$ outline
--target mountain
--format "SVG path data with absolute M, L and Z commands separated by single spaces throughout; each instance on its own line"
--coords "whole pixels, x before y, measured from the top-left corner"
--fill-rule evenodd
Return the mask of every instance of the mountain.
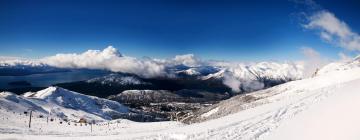
M 64 72 L 69 71 L 68 69 L 58 68 L 51 66 L 36 60 L 16 59 L 0 59 L 0 76 L 18 76 L 35 74 L 48 73 L 60 72 Z
M 199 90 L 210 92 L 223 93 L 229 92 L 228 93 L 236 94 L 245 93 L 267 88 L 293 80 L 301 79 L 302 75 L 302 70 L 296 65 L 292 64 L 264 63 L 259 63 L 255 65 L 241 65 L 217 67 L 215 66 L 202 66 L 192 67 L 181 65 L 171 67 L 168 71 L 172 73 L 173 76 L 167 77 L 161 77 L 143 78 L 133 74 L 115 73 L 109 75 L 88 80 L 69 83 L 56 84 L 61 87 L 82 93 L 86 93 L 90 95 L 101 97 L 105 97 L 118 94 L 126 90 L 163 90 L 176 91 L 184 89 Z M 226 83 L 228 76 L 239 82 L 239 85 L 234 85 L 241 90 L 234 92 Z
M 202 80 L 215 79 L 220 79 L 224 80 L 226 76 L 227 75 L 235 78 L 243 82 L 254 81 L 258 81 L 263 83 L 266 84 L 266 83 L 267 82 L 263 80 L 274 81 L 289 81 L 294 80 L 301 79 L 303 75 L 302 71 L 302 67 L 299 65 L 289 63 L 285 63 L 281 64 L 282 63 L 266 62 L 260 62 L 262 63 L 248 64 L 249 65 L 243 64 L 235 64 L 231 66 L 226 66 L 219 68 L 220 70 L 214 73 L 211 73 L 207 75 L 201 77 Z M 240 86 L 246 87 L 248 85 L 244 84 Z
M 151 83 L 144 82 L 142 79 L 135 75 L 127 74 L 117 73 L 113 73 L 102 77 L 99 77 L 87 80 L 86 82 L 89 83 L 98 83 L 100 84 L 112 86 L 112 85 L 116 86 L 117 85 L 123 86 L 134 85 L 146 85 Z
M 194 66 L 190 67 L 190 66 L 179 65 L 177 66 L 172 67 L 168 68 L 171 69 L 172 73 L 176 74 L 176 76 L 204 76 L 209 74 L 218 72 L 220 69 L 218 67 L 214 66 Z
M 19 113 L 21 113 L 25 111 L 29 111 L 29 109 L 32 109 L 37 111 L 37 112 L 45 114 L 49 112 L 37 104 L 32 101 L 32 100 L 22 96 L 20 96 L 10 92 L 0 92 L 0 105 L 2 109 L 6 109 L 9 110 Z
M 241 93 L 245 93 L 267 88 L 290 81 L 295 80 L 301 79 L 303 76 L 303 69 L 302 65 L 297 64 L 293 63 L 286 63 L 264 62 L 258 63 L 251 63 L 247 64 L 243 63 L 211 63 L 207 65 L 195 66 L 190 67 L 188 66 L 177 66 L 170 70 L 175 73 L 177 77 L 184 78 L 195 78 L 204 81 L 215 81 L 222 82 L 226 86 L 237 92 L 236 94 Z M 237 81 L 234 86 L 234 82 L 227 82 L 230 81 Z M 228 92 L 232 92 L 229 89 Z
M 124 106 L 117 102 L 113 101 L 92 96 L 85 95 L 58 87 L 50 87 L 43 90 L 36 92 L 29 92 L 25 93 L 21 96 L 6 92 L 1 92 L 1 108 L 6 108 L 9 110 L 13 110 L 19 113 L 31 109 L 37 112 L 41 113 L 46 117 L 49 112 L 53 116 L 59 117 L 64 119 L 75 120 L 82 118 L 89 120 L 95 120 L 100 121 L 114 119 L 114 117 L 124 114 L 129 112 L 128 108 Z
M 108 99 L 119 101 L 119 102 L 127 104 L 136 104 L 134 103 L 140 104 L 161 103 L 172 102 L 176 102 L 197 103 L 205 103 L 214 101 L 218 101 L 229 97 L 229 95 L 216 93 L 207 92 L 205 91 L 191 90 L 183 89 L 185 90 L 181 90 L 173 92 L 166 90 L 127 90 L 120 93 L 116 95 L 109 96 Z
M 228 87 L 222 84 L 222 81 L 218 80 L 202 80 L 195 77 L 162 77 L 146 78 L 142 78 L 132 74 L 113 73 L 108 75 L 84 81 L 56 84 L 56 86 L 62 87 L 70 90 L 95 96 L 105 98 L 111 95 L 116 95 L 124 91 L 129 90 L 167 90 L 171 92 L 186 89 L 195 90 L 200 90 L 209 92 L 220 93 L 224 93 L 230 90 Z
M 319 70 L 318 69 L 317 75 L 325 74 L 331 72 L 336 71 L 340 71 L 347 70 L 355 68 L 360 67 L 360 56 L 358 56 L 356 57 L 351 60 L 346 61 L 338 62 L 331 63 L 325 66 Z

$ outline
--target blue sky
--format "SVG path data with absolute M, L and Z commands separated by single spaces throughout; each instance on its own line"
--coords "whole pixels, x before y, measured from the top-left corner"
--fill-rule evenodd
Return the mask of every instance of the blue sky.
M 235 1 L 229 0 L 156 0 L 152 1 L 146 0 L 100 1 L 51 1 L 25 0 L 21 1 L 15 0 L 0 0 L 0 56 L 15 56 L 33 58 L 39 58 L 60 53 L 80 53 L 90 49 L 102 49 L 109 45 L 116 47 L 125 55 L 137 57 L 147 56 L 157 58 L 169 58 L 175 55 L 192 53 L 201 58 L 206 59 L 241 61 L 284 60 L 295 60 L 302 59 L 301 47 L 312 47 L 326 57 L 335 59 L 340 51 L 350 53 L 335 45 L 324 42 L 315 32 L 302 28 L 295 15 L 303 10 L 296 3 L 286 0 L 272 0 L 268 1 L 260 0 Z M 360 33 L 360 16 L 355 13 L 360 13 L 360 2 L 340 0 L 324 1 L 315 1 L 324 8 L 330 11 L 343 21 L 356 33 Z

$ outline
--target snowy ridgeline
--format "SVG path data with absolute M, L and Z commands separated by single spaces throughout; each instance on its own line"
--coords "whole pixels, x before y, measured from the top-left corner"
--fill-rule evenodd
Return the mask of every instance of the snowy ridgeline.
M 11 112 L 15 112 L 16 114 L 20 114 L 31 110 L 44 116 L 56 117 L 61 118 L 65 120 L 75 120 L 84 119 L 90 121 L 101 121 L 110 120 L 117 116 L 121 115 L 128 112 L 128 108 L 124 106 L 117 102 L 92 96 L 85 95 L 71 91 L 58 87 L 50 87 L 43 90 L 36 92 L 28 92 L 21 96 L 8 92 L 0 92 L 0 106 L 1 108 Z
M 61 124 L 57 121 L 47 124 L 45 118 L 34 119 L 34 124 L 39 123 L 38 127 L 28 128 L 26 121 L 28 117 L 18 117 L 21 115 L 11 112 L 6 112 L 2 107 L 0 115 L 7 118 L 0 118 L 0 138 L 9 139 L 116 139 L 220 139 L 227 140 L 238 139 L 251 140 L 260 139 L 270 140 L 305 139 L 337 139 L 356 140 L 360 139 L 360 135 L 358 131 L 360 127 L 360 110 L 353 107 L 359 106 L 360 94 L 358 94 L 360 82 L 360 67 L 354 67 L 350 69 L 344 69 L 322 73 L 315 77 L 286 83 L 278 86 L 225 100 L 220 103 L 203 110 L 197 114 L 200 118 L 207 119 L 207 121 L 187 125 L 171 122 L 137 123 L 129 121 L 117 120 L 101 123 L 89 131 L 89 125 L 85 126 Z M 238 102 L 240 101 L 250 101 L 248 102 Z

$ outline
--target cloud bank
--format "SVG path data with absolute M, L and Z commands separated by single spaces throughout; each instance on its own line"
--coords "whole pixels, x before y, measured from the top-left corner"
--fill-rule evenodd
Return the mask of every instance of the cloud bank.
M 230 89 L 231 87 L 232 92 L 233 92 L 237 93 L 241 91 L 240 88 L 241 83 L 240 80 L 236 79 L 234 76 L 229 74 L 230 73 L 225 73 L 224 75 L 223 84 L 229 87 Z
M 232 92 L 237 93 L 244 91 L 248 92 L 255 91 L 261 89 L 262 89 L 265 87 L 264 83 L 260 82 L 256 79 L 252 79 L 240 78 L 234 75 L 230 72 L 226 72 L 224 75 L 223 82 L 223 84 L 231 88 Z
M 111 46 L 110 46 L 101 51 L 97 50 L 89 50 L 83 53 L 79 54 L 57 54 L 57 55 L 44 58 L 41 61 L 51 66 L 63 68 L 79 68 L 98 69 L 111 70 L 109 71 L 117 72 L 132 73 L 141 76 L 145 77 L 149 77 L 164 76 L 165 74 L 165 66 L 162 64 L 157 62 L 150 59 L 142 60 L 131 57 L 123 56 L 118 52 L 118 50 Z
M 302 70 L 298 65 L 289 63 L 280 63 L 268 62 L 244 64 L 244 63 L 220 61 L 204 61 L 196 57 L 193 54 L 177 55 L 173 58 L 167 59 L 157 59 L 149 58 L 139 59 L 123 55 L 115 48 L 110 46 L 102 50 L 89 50 L 82 53 L 78 53 L 58 54 L 40 59 L 41 64 L 44 64 L 60 68 L 73 68 L 77 69 L 81 68 L 88 69 L 98 69 L 107 70 L 115 72 L 130 73 L 146 78 L 159 77 L 176 77 L 176 72 L 181 71 L 183 67 L 178 67 L 181 69 L 177 69 L 177 66 L 182 65 L 192 68 L 206 69 L 209 68 L 217 69 L 212 73 L 210 73 L 199 78 L 214 76 L 222 80 L 223 84 L 232 89 L 232 91 L 236 93 L 244 91 L 251 91 L 264 88 L 264 84 L 257 80 L 259 75 L 270 78 L 285 78 L 298 79 L 302 77 Z
M 201 64 L 201 60 L 198 58 L 194 56 L 196 55 L 192 54 L 186 54 L 184 55 L 176 55 L 175 58 L 174 58 L 172 63 L 178 65 L 180 64 L 193 67 L 200 66 Z

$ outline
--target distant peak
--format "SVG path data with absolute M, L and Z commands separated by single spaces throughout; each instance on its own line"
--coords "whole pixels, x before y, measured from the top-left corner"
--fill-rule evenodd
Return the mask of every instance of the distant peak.
M 48 97 L 53 96 L 57 94 L 62 94 L 70 92 L 70 91 L 67 90 L 60 87 L 55 86 L 51 86 L 47 88 L 36 92 L 36 93 L 30 95 L 29 93 L 29 97 L 38 98 L 44 99 Z
M 56 92 L 57 91 L 63 89 L 61 87 L 55 86 L 51 86 L 47 88 L 44 90 Z

